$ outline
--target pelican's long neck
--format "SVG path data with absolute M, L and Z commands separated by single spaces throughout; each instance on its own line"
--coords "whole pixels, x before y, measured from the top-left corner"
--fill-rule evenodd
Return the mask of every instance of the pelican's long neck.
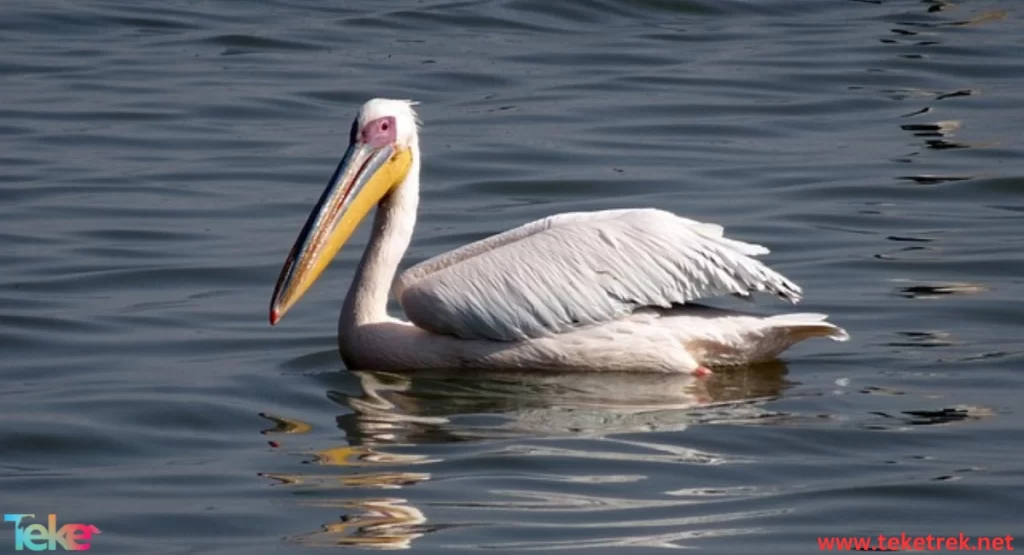
M 346 297 L 340 319 L 340 326 L 347 329 L 360 325 L 388 320 L 387 304 L 392 282 L 402 258 L 410 243 L 416 222 L 420 176 L 420 154 L 416 142 L 411 145 L 412 153 L 412 162 L 405 181 L 394 189 L 377 207 L 370 238 Z

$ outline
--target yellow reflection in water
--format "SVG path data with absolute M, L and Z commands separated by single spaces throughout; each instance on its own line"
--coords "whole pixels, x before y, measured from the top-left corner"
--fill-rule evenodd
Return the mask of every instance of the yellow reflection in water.
M 299 485 L 330 488 L 339 486 L 346 487 L 393 489 L 398 489 L 431 479 L 430 473 L 396 472 L 379 472 L 377 473 L 363 473 L 340 476 L 334 476 L 323 474 L 260 473 L 260 475 L 275 481 L 282 485 L 295 486 Z
M 271 421 L 274 425 L 274 427 L 263 430 L 263 434 L 292 434 L 296 435 L 309 433 L 313 427 L 309 424 L 299 420 L 282 417 L 265 413 L 260 413 L 260 417 Z
M 409 464 L 434 462 L 426 457 L 417 455 L 408 455 L 378 452 L 368 446 L 349 445 L 315 452 L 314 463 L 322 465 L 345 466 L 370 466 L 400 464 Z
M 338 521 L 323 525 L 320 531 L 290 538 L 300 544 L 322 546 L 355 546 L 374 549 L 408 549 L 414 540 L 424 535 L 427 531 L 422 526 L 427 520 L 420 510 L 407 504 L 407 500 L 398 498 L 347 500 L 336 505 L 352 511 Z

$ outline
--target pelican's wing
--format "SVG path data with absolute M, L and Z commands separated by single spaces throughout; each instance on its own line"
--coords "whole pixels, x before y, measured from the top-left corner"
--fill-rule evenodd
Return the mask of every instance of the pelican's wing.
M 725 238 L 721 226 L 692 221 L 658 209 L 637 209 L 562 214 L 542 219 L 420 263 L 398 276 L 393 290 L 410 321 L 431 332 L 461 337 L 509 341 L 561 333 L 580 326 L 615 320 L 643 306 L 667 307 L 711 296 L 767 291 L 795 303 L 801 297 L 799 287 L 751 257 L 769 252 L 763 247 Z

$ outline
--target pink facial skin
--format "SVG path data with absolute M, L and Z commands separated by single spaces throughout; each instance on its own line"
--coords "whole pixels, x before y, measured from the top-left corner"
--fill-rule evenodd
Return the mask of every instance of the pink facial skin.
M 394 144 L 396 141 L 396 124 L 394 116 L 388 116 L 375 119 L 365 124 L 359 134 L 358 139 L 365 144 L 378 148 Z

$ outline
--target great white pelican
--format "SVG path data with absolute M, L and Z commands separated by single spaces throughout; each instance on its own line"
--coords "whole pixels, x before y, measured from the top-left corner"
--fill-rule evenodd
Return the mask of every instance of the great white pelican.
M 285 262 L 270 303 L 270 323 L 275 325 L 314 283 L 365 217 L 376 207 L 372 233 L 341 310 L 338 341 L 341 355 L 348 368 L 373 370 L 464 369 L 525 369 L 579 371 L 642 371 L 707 373 L 708 367 L 767 361 L 802 339 L 819 336 L 844 341 L 849 335 L 820 314 L 796 313 L 766 316 L 707 307 L 693 302 L 708 297 L 766 292 L 794 303 L 800 299 L 801 288 L 753 257 L 769 253 L 765 247 L 724 237 L 722 226 L 687 219 L 659 209 L 629 209 L 557 214 L 455 249 L 395 274 L 413 235 L 419 198 L 421 157 L 418 141 L 418 119 L 410 100 L 373 99 L 364 104 L 352 125 L 348 149 L 300 233 Z M 388 315 L 389 289 L 396 297 L 410 322 Z

